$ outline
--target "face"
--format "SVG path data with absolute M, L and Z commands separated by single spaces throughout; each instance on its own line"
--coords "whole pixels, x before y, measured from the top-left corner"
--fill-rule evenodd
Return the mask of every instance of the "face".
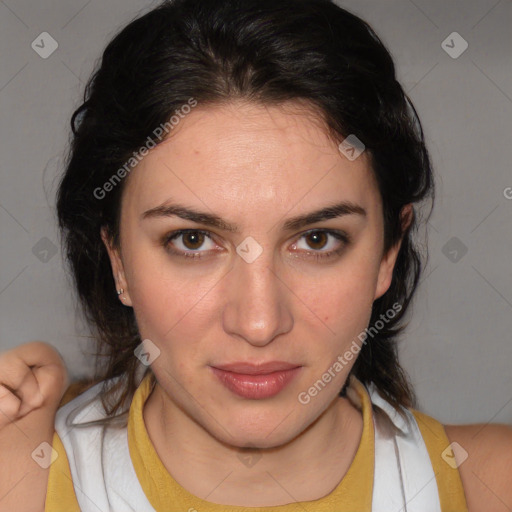
M 383 255 L 383 220 L 381 199 L 365 151 L 352 162 L 341 153 L 313 111 L 299 110 L 297 103 L 270 107 L 241 102 L 221 106 L 196 107 L 171 133 L 171 137 L 148 153 L 129 176 L 123 193 L 120 232 L 120 249 L 112 248 L 104 234 L 118 288 L 124 288 L 123 303 L 134 311 L 142 339 L 149 339 L 161 352 L 151 365 L 170 410 L 183 415 L 221 441 L 233 446 L 276 447 L 298 436 L 334 404 L 356 358 L 346 363 L 306 405 L 298 399 L 355 343 L 362 345 L 357 336 L 368 326 L 373 301 L 388 289 L 399 245 Z M 291 369 L 265 367 L 262 371 L 268 375 L 254 375 L 258 365 L 273 362 L 287 363 Z M 228 367 L 236 362 L 251 365 L 246 368 Z

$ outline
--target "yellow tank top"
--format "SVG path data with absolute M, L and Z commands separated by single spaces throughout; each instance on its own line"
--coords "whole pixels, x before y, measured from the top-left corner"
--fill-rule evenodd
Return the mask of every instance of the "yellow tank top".
M 130 408 L 127 428 L 129 452 L 137 477 L 146 496 L 156 512 L 166 512 L 196 510 L 202 512 L 331 512 L 371 512 L 372 504 L 373 483 L 374 461 L 374 431 L 371 400 L 363 383 L 354 378 L 354 387 L 361 401 L 363 420 L 363 431 L 359 447 L 347 473 L 331 493 L 317 500 L 269 507 L 242 507 L 215 504 L 201 499 L 190 493 L 173 479 L 159 458 L 146 430 L 143 418 L 143 406 L 151 391 L 149 373 L 141 383 L 134 396 Z M 458 470 L 445 463 L 440 456 L 449 444 L 443 425 L 433 418 L 412 409 L 428 451 L 436 479 L 442 511 L 455 510 L 459 512 L 467 512 L 466 501 Z M 45 508 L 45 512 L 80 512 L 73 485 L 69 464 L 64 447 L 56 432 L 53 441 L 53 447 L 59 455 L 50 468 Z M 172 510 L 168 506 L 173 503 Z

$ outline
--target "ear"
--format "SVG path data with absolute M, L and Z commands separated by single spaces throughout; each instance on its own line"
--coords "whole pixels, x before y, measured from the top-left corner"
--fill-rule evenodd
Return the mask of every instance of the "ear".
M 118 295 L 123 305 L 132 306 L 131 298 L 130 298 L 128 286 L 125 276 L 124 268 L 120 254 L 119 249 L 114 246 L 112 239 L 106 227 L 101 227 L 101 238 L 107 250 L 111 264 L 113 276 L 116 284 L 116 292 L 123 291 Z
M 401 218 L 401 227 L 402 235 L 399 240 L 383 257 L 381 261 L 374 300 L 379 298 L 386 293 L 390 286 L 392 279 L 393 271 L 403 238 L 404 234 L 409 227 L 413 219 L 414 213 L 412 204 L 407 204 L 402 209 L 400 214 Z

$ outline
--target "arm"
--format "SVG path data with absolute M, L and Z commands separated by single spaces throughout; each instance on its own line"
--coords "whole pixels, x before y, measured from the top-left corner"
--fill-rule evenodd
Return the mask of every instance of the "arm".
M 0 511 L 39 512 L 44 511 L 53 436 L 55 415 L 61 398 L 68 384 L 68 377 L 65 365 L 59 354 L 51 345 L 41 342 L 32 342 L 0 354 Z

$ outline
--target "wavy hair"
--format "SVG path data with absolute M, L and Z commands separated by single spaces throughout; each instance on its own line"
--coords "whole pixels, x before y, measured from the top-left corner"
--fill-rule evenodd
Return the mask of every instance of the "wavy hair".
M 414 390 L 398 360 L 397 341 L 406 324 L 404 317 L 419 282 L 423 261 L 412 237 L 420 225 L 416 207 L 409 227 L 403 230 L 400 213 L 405 205 L 434 197 L 433 174 L 421 124 L 413 104 L 397 80 L 392 56 L 367 22 L 328 0 L 176 0 L 161 2 L 157 7 L 131 21 L 109 42 L 85 88 L 83 102 L 71 118 L 72 136 L 57 199 L 57 213 L 66 255 L 80 302 L 96 339 L 96 374 L 90 384 L 104 380 L 114 384 L 103 391 L 102 403 L 110 416 L 128 406 L 138 385 L 140 364 L 133 351 L 141 341 L 132 309 L 122 305 L 117 296 L 109 259 L 99 232 L 105 226 L 115 245 L 119 244 L 120 203 L 123 181 L 101 199 L 93 192 L 104 185 L 146 141 L 150 135 L 192 97 L 201 105 L 218 104 L 240 98 L 265 105 L 279 105 L 289 101 L 306 102 L 313 107 L 331 135 L 340 141 L 353 133 L 365 144 L 383 203 L 385 252 L 403 237 L 389 290 L 373 304 L 370 326 L 398 302 L 402 309 L 361 350 L 351 372 L 364 383 L 373 382 L 386 399 L 395 406 L 414 407 Z

